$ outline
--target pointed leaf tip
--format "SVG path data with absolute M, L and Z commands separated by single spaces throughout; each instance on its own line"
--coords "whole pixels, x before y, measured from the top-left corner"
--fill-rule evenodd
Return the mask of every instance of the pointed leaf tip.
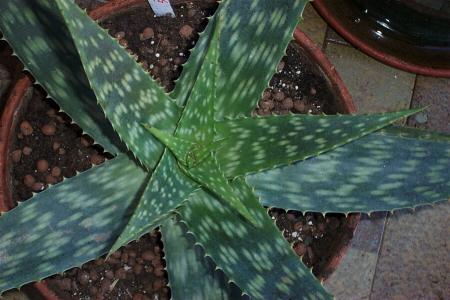
M 221 121 L 216 123 L 217 138 L 227 138 L 217 152 L 217 158 L 220 162 L 220 166 L 228 178 L 232 178 L 251 173 L 255 173 L 291 164 L 304 159 L 316 156 L 358 139 L 372 132 L 382 129 L 398 120 L 418 112 L 423 109 L 412 109 L 389 113 L 365 115 L 296 115 L 274 116 L 251 118 L 242 118 Z
M 328 153 L 288 166 L 246 176 L 247 182 L 255 188 L 255 193 L 261 197 L 261 203 L 267 206 L 304 211 L 345 213 L 356 212 L 391 211 L 395 209 L 414 207 L 448 199 L 450 194 L 450 135 L 435 134 L 411 128 L 391 127 L 370 134 Z
M 138 204 L 133 211 L 131 217 L 109 252 L 110 254 L 114 252 L 124 245 L 139 238 L 144 234 L 149 232 L 157 226 L 166 218 L 194 191 L 200 187 L 182 172 L 178 167 L 175 157 L 166 149 L 156 169 L 151 176 L 150 180 L 146 185 Z
M 222 269 L 231 281 L 235 283 L 242 291 L 253 299 L 298 299 L 300 294 L 304 299 L 330 299 L 329 295 L 300 260 L 267 214 L 266 210 L 261 206 L 249 188 L 240 180 L 233 181 L 233 187 L 253 213 L 261 226 L 255 227 L 235 213 L 232 207 L 227 204 L 223 204 L 211 194 L 200 191 L 196 192 L 186 205 L 180 208 L 181 220 L 185 222 L 199 244 L 212 259 L 218 268 Z

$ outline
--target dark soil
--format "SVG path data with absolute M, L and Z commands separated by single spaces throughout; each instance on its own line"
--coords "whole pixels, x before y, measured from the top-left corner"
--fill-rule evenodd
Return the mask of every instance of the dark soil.
M 44 94 L 35 87 L 30 93 L 30 104 L 23 113 L 16 129 L 16 138 L 11 149 L 14 199 L 21 201 L 31 197 L 31 192 L 43 190 L 50 184 L 58 182 L 103 161 L 107 156 L 99 147 L 92 147 L 92 139 L 81 135 L 81 130 L 70 123 L 70 119 L 59 111 L 58 107 L 52 102 L 44 99 Z M 108 260 L 101 258 L 45 280 L 56 293 L 66 299 L 166 299 L 170 297 L 164 265 L 161 240 L 156 230 L 137 241 L 123 247 Z M 214 12 L 216 4 L 206 0 L 199 6 L 192 4 L 174 7 L 177 18 L 155 18 L 149 8 L 138 8 L 128 11 L 126 17 L 119 15 L 100 23 L 114 36 L 133 53 L 137 54 L 140 62 L 167 90 L 171 90 L 198 36 L 206 25 L 205 18 Z M 278 70 L 254 112 L 263 115 L 274 113 L 334 113 L 337 109 L 332 105 L 333 97 L 327 82 L 304 54 L 301 48 L 292 43 L 287 50 L 287 55 L 280 64 Z M 346 217 L 340 214 L 323 216 L 319 214 L 294 212 L 272 209 L 270 214 L 286 238 L 308 266 L 314 266 L 315 273 L 319 272 L 332 253 L 332 247 L 344 231 L 345 239 L 351 240 L 351 232 L 345 232 Z M 61 174 L 54 173 L 54 168 L 60 168 Z
M 53 101 L 45 100 L 45 94 L 37 88 L 31 88 L 25 95 L 24 113 L 19 115 L 15 138 L 10 154 L 12 164 L 13 198 L 16 202 L 30 198 L 33 192 L 39 192 L 51 185 L 59 182 L 66 178 L 75 176 L 77 172 L 88 170 L 93 164 L 101 164 L 105 159 L 100 147 L 91 146 L 93 141 L 90 137 L 81 135 L 81 130 L 75 125 L 70 123 L 70 119 L 66 114 L 58 113 L 59 109 Z
M 328 262 L 335 253 L 333 250 L 340 246 L 342 242 L 350 241 L 353 236 L 353 231 L 346 226 L 348 221 L 343 214 L 328 214 L 325 216 L 319 213 L 308 213 L 304 214 L 298 211 L 289 211 L 287 212 L 282 209 L 273 208 L 269 210 L 270 216 L 275 220 L 278 228 L 283 232 L 283 236 L 292 244 L 296 254 L 302 257 L 302 261 L 309 267 L 313 268 L 313 273 L 317 276 L 321 278 L 328 276 L 328 270 L 325 270 Z
M 324 114 L 335 114 L 337 110 L 331 90 L 327 81 L 318 67 L 309 60 L 305 50 L 300 47 L 297 43 L 291 42 L 286 51 L 286 55 L 279 64 L 276 72 L 270 82 L 270 87 L 266 89 L 261 100 L 259 101 L 256 113 L 260 115 L 296 113 Z
M 68 271 L 62 276 L 56 276 L 46 281 L 51 289 L 57 291 L 57 294 L 63 299 L 124 299 L 143 300 L 152 299 L 164 300 L 169 299 L 169 289 L 167 286 L 167 277 L 164 267 L 161 238 L 159 232 L 155 231 L 144 236 L 138 241 L 130 243 L 114 253 L 106 260 L 102 258 L 87 263 L 80 268 L 75 268 Z
M 177 17 L 155 17 L 154 13 L 148 6 L 131 9 L 127 11 L 127 17 L 124 18 L 122 14 L 117 15 L 99 23 L 101 26 L 108 29 L 111 35 L 115 36 L 123 46 L 127 47 L 130 51 L 138 56 L 138 60 L 147 71 L 164 86 L 167 91 L 171 91 L 174 86 L 174 82 L 180 75 L 182 70 L 182 66 L 187 60 L 190 54 L 189 50 L 194 46 L 198 37 L 198 33 L 203 31 L 207 23 L 206 17 L 212 16 L 217 6 L 214 0 L 191 2 L 188 1 L 183 5 L 174 6 L 174 11 Z

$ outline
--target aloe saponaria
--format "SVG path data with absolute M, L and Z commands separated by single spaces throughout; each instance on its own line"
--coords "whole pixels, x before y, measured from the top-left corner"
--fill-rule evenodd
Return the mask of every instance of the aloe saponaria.
M 113 251 L 159 226 L 165 245 L 168 275 L 173 299 L 220 299 L 237 297 L 229 288 L 228 281 L 232 281 L 240 290 L 238 294 L 246 294 L 255 299 L 323 299 L 332 297 L 305 267 L 273 223 L 263 206 L 318 212 L 369 212 L 410 207 L 446 199 L 450 193 L 450 136 L 411 129 L 389 127 L 392 123 L 418 111 L 412 110 L 381 114 L 320 116 L 302 115 L 251 117 L 251 113 L 282 57 L 307 1 L 255 0 L 251 1 L 223 0 L 193 50 L 174 91 L 168 94 L 147 74 L 123 48 L 70 0 L 2 0 L 0 4 L 0 30 L 26 67 L 67 114 L 108 151 L 114 155 L 113 159 L 39 193 L 0 218 L 0 290 L 4 291 L 66 270 Z M 219 280 L 217 269 L 223 270 L 227 280 Z

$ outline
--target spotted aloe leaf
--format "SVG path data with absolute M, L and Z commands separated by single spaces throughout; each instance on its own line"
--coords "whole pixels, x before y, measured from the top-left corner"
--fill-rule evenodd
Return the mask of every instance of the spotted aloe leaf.
M 235 286 L 230 285 L 223 273 L 218 270 L 210 258 L 205 257 L 204 251 L 200 246 L 195 244 L 194 237 L 188 233 L 185 224 L 178 222 L 173 219 L 167 219 L 162 224 L 161 230 L 167 266 L 166 266 L 171 287 L 171 295 L 173 299 L 220 299 L 224 300 L 229 299 L 241 299 L 241 291 Z
M 79 57 L 64 21 L 56 6 L 56 2 L 49 0 L 36 1 L 18 0 L 16 1 L 0 1 L 0 30 L 13 48 L 16 55 L 21 59 L 25 66 L 35 77 L 38 83 L 42 85 L 49 94 L 60 106 L 84 131 L 90 135 L 108 151 L 112 153 L 117 153 L 126 149 L 119 139 L 111 125 L 104 116 L 102 109 L 98 105 L 95 95 L 90 87 Z
M 25 202 L 11 211 L 6 213 L 0 217 L 0 291 L 21 286 L 26 283 L 39 280 L 54 274 L 83 264 L 108 252 L 120 231 L 125 225 L 131 210 L 142 194 L 141 190 L 148 182 L 146 173 L 131 160 L 124 155 L 118 157 L 69 179 L 36 195 L 32 201 Z
M 218 54 L 218 43 L 220 23 L 218 13 L 209 21 L 207 32 L 211 35 L 207 41 L 207 46 L 200 45 L 205 53 L 193 54 L 195 60 L 197 55 L 202 57 L 202 63 L 196 75 L 186 75 L 193 79 L 192 88 L 187 96 L 187 100 L 177 127 L 175 135 L 155 127 L 149 124 L 143 124 L 143 126 L 164 144 L 165 144 L 181 163 L 189 168 L 192 163 L 196 164 L 196 160 L 200 161 L 209 155 L 220 143 L 212 141 L 215 135 L 214 126 L 214 104 L 216 96 L 216 78 Z M 190 156 L 195 154 L 195 158 Z
M 228 183 L 227 179 L 220 169 L 220 167 L 213 153 L 216 147 L 221 147 L 224 140 L 220 139 L 216 142 L 213 142 L 215 133 L 214 126 L 214 105 L 216 94 L 219 45 L 218 41 L 220 40 L 219 30 L 222 25 L 220 13 L 216 13 L 212 19 L 213 29 L 212 33 L 214 37 L 210 42 L 203 64 L 196 79 L 193 90 L 183 111 L 175 136 L 169 134 L 153 127 L 145 127 L 151 132 L 174 153 L 180 163 L 180 166 L 185 173 L 205 188 L 227 202 L 243 216 L 254 223 L 254 218 L 245 206 L 239 200 L 235 192 Z
M 143 124 L 143 127 L 168 148 L 171 149 L 170 150 L 180 163 L 187 165 L 189 164 L 189 153 L 195 148 L 197 144 L 193 141 L 179 138 L 174 136 L 170 133 L 151 126 L 147 124 Z
M 199 185 L 185 176 L 183 172 L 178 168 L 176 159 L 170 152 L 166 151 L 163 155 L 159 164 L 151 176 L 149 183 L 146 188 L 126 227 L 123 230 L 111 249 L 110 254 L 129 242 L 137 239 L 146 233 L 157 227 L 163 219 L 173 211 L 187 198 L 189 194 L 199 188 Z
M 252 1 L 223 1 L 221 14 L 226 21 L 220 31 L 219 47 L 220 51 L 218 63 L 220 67 L 218 74 L 220 80 L 217 85 L 217 96 L 215 117 L 218 121 L 225 117 L 232 118 L 242 115 L 250 115 L 268 84 L 292 37 L 293 32 L 300 19 L 301 14 L 308 0 L 283 1 L 263 0 L 254 0 Z
M 255 193 L 261 197 L 261 203 L 267 206 L 305 211 L 328 212 L 359 212 L 388 211 L 401 208 L 418 206 L 425 203 L 448 199 L 450 194 L 450 135 L 431 134 L 419 130 L 399 128 L 395 127 L 373 133 L 326 154 L 285 167 L 250 175 L 246 177 L 248 183 L 255 188 Z
M 216 123 L 217 136 L 224 139 L 222 147 L 217 150 L 217 158 L 221 163 L 221 167 L 227 176 L 232 178 L 243 175 L 285 165 L 323 153 L 384 127 L 400 119 L 417 112 L 419 110 L 409 110 L 391 113 L 367 115 L 345 115 L 325 116 L 303 115 L 272 116 L 261 118 L 245 118 L 221 121 Z
M 241 215 L 251 222 L 257 225 L 253 212 L 243 203 L 241 201 L 239 197 L 239 191 L 235 190 L 229 183 L 224 173 L 220 169 L 219 163 L 217 161 L 215 156 L 211 155 L 197 166 L 189 169 L 185 168 L 185 172 L 195 180 L 200 183 L 203 187 L 219 197 L 221 199 L 226 202 Z
M 242 200 L 251 210 L 258 224 L 255 226 L 244 220 L 234 213 L 230 206 L 222 204 L 210 194 L 200 191 L 192 195 L 190 200 L 180 210 L 181 220 L 185 222 L 197 241 L 204 249 L 206 255 L 211 257 L 215 264 L 227 274 L 230 280 L 234 282 L 247 294 L 253 299 L 290 299 L 294 298 L 311 299 L 327 299 L 331 297 L 314 277 L 309 269 L 303 264 L 267 214 L 266 210 L 261 206 L 249 187 L 241 180 L 236 180 L 233 184 L 233 188 L 239 191 L 239 196 Z
M 218 120 L 226 117 L 233 118 L 240 115 L 250 115 L 263 91 L 267 87 L 268 83 L 284 53 L 288 43 L 292 38 L 293 32 L 300 19 L 301 14 L 308 0 L 284 1 L 273 2 L 273 0 L 255 0 L 253 1 L 222 1 L 215 15 L 221 15 L 222 19 L 227 21 L 219 25 L 220 37 L 216 39 L 219 49 L 217 76 L 219 80 L 216 85 L 217 93 L 215 116 Z M 177 99 L 178 103 L 185 103 L 195 82 L 199 68 L 196 64 L 201 63 L 212 36 L 213 24 L 208 24 L 204 33 L 200 36 L 199 43 L 193 51 L 177 86 L 171 96 Z
M 244 205 L 239 200 L 233 188 L 229 185 L 225 174 L 222 172 L 211 147 L 211 145 L 216 145 L 215 143 L 211 144 L 197 144 L 168 134 L 155 128 L 147 126 L 147 129 L 151 132 L 165 145 L 166 145 L 178 160 L 178 165 L 185 174 L 197 182 L 201 186 L 218 196 L 224 201 L 226 201 L 243 216 L 253 223 L 254 220 L 252 215 Z M 151 207 L 146 208 L 151 210 Z
M 207 143 L 212 143 L 215 134 L 214 125 L 214 104 L 216 100 L 218 63 L 220 31 L 222 24 L 220 13 L 216 12 L 210 23 L 212 25 L 211 40 L 201 68 L 190 95 L 176 131 L 176 137 L 183 138 L 187 138 L 198 142 Z
M 161 130 L 174 131 L 179 117 L 180 108 L 164 91 L 121 46 L 92 20 L 72 1 L 56 0 L 57 5 L 63 17 L 79 55 L 89 82 L 96 96 L 108 119 L 121 138 L 137 158 L 148 168 L 153 168 L 159 160 L 164 147 L 147 131 L 141 125 L 142 123 L 157 124 Z
M 217 59 L 217 43 L 213 38 L 208 45 L 204 61 L 195 80 L 194 88 L 183 111 L 182 117 L 179 122 L 176 137 L 171 133 L 158 129 L 147 124 L 142 125 L 159 140 L 171 150 L 166 151 L 158 165 L 143 196 L 141 201 L 135 210 L 129 222 L 112 248 L 111 253 L 127 243 L 138 238 L 155 227 L 164 216 L 172 211 L 195 190 L 199 188 L 200 184 L 194 181 L 178 168 L 177 161 L 188 168 L 192 167 L 209 156 L 215 143 L 211 143 L 214 136 L 214 112 L 213 108 L 214 98 L 215 71 Z M 217 35 L 216 27 L 217 17 L 214 17 L 210 23 L 213 33 Z M 210 146 L 199 144 L 201 142 L 210 142 Z M 190 140 L 182 138 L 187 136 Z M 194 157 L 189 154 L 198 155 Z
M 194 49 L 192 49 L 189 59 L 185 65 L 183 65 L 183 69 L 182 73 L 180 77 L 176 82 L 174 90 L 170 93 L 170 97 L 171 97 L 181 106 L 185 105 L 190 95 L 198 77 L 199 72 L 202 67 L 206 54 L 208 51 L 210 43 L 212 39 L 215 28 L 215 22 L 208 22 L 207 26 L 203 32 L 199 34 L 199 38 Z

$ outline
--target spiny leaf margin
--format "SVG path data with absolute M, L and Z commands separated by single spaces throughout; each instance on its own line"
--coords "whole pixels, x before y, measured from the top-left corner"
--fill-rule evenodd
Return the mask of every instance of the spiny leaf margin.
M 437 134 L 409 128 L 387 127 L 325 154 L 285 167 L 246 176 L 248 184 L 253 186 L 263 205 L 285 209 L 326 213 L 330 212 L 345 213 L 355 212 L 370 213 L 377 211 L 392 211 L 403 208 L 412 208 L 450 198 L 450 135 Z
M 400 119 L 421 111 L 421 109 L 414 109 L 389 113 L 362 115 L 291 115 L 250 118 L 241 118 L 216 122 L 217 138 L 224 139 L 223 145 L 217 150 L 217 159 L 221 162 L 221 167 L 229 179 L 291 164 L 297 161 L 322 154 L 387 126 Z

